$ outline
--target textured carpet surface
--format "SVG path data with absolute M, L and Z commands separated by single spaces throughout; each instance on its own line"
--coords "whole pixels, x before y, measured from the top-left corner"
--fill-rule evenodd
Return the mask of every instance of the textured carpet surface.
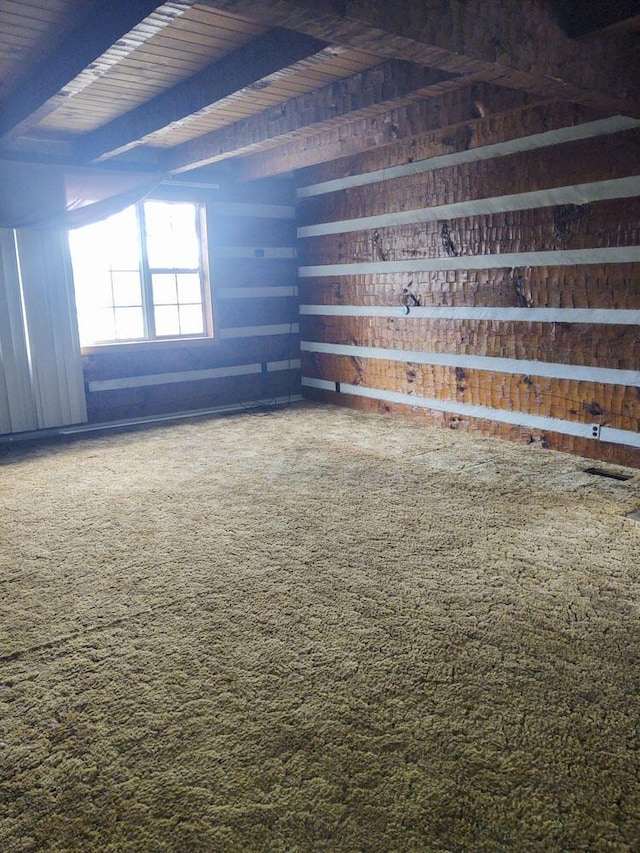
M 640 523 L 626 516 L 640 505 L 640 473 L 623 483 L 586 474 L 589 463 L 574 457 L 309 403 L 267 416 L 244 415 L 58 444 L 0 450 L 0 851 L 18 851 L 340 851 L 637 851 L 640 847 L 639 724 L 640 668 Z

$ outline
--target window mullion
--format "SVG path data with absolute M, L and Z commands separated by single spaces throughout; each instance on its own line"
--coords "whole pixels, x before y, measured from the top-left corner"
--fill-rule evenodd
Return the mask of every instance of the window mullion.
M 153 305 L 153 298 L 152 281 L 148 257 L 146 223 L 144 212 L 144 205 L 141 201 L 136 207 L 139 229 L 142 288 L 143 316 L 144 320 L 145 336 L 148 339 L 156 339 L 155 320 Z

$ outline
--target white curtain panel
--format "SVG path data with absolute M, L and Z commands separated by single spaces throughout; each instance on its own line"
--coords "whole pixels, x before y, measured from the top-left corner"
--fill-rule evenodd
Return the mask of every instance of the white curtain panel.
M 32 391 L 28 344 L 24 322 L 23 309 L 15 242 L 15 232 L 10 229 L 0 229 L 0 433 L 4 434 L 37 429 L 38 425 L 35 402 Z
M 1 229 L 0 234 L 0 251 L 2 255 L 0 289 L 0 433 L 11 433 L 50 428 L 85 422 L 87 418 L 81 357 L 75 309 L 67 233 L 63 231 L 17 230 Z
M 86 168 L 23 162 L 0 158 L 0 228 L 74 229 L 104 219 L 139 201 L 159 186 L 164 176 L 158 173 L 117 171 L 105 168 Z
M 0 435 L 81 423 L 87 420 L 86 404 L 67 231 L 105 218 L 140 200 L 158 186 L 163 176 L 158 174 L 112 171 L 108 169 L 76 168 L 0 159 Z

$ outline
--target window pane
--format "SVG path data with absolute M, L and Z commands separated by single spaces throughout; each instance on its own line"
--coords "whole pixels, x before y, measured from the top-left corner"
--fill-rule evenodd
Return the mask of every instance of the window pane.
M 137 214 L 135 208 L 131 207 L 101 222 L 69 232 L 69 239 L 73 268 L 81 343 L 85 345 L 93 343 L 112 341 L 127 337 L 143 337 L 140 327 L 140 313 L 138 309 L 135 321 L 125 315 L 117 320 L 113 310 L 114 302 L 124 306 L 141 304 L 139 235 Z
M 152 275 L 153 297 L 155 305 L 168 304 L 174 304 L 177 302 L 176 283 L 176 276 L 173 274 L 159 274 L 155 273 Z
M 199 247 L 196 223 L 197 205 L 189 203 L 173 203 L 152 201 L 144 203 L 147 248 L 149 264 L 152 268 L 199 268 Z
M 180 330 L 179 315 L 177 306 L 160 306 L 155 308 L 155 316 L 156 334 L 160 336 L 180 335 Z
M 117 306 L 142 306 L 141 296 L 140 277 L 138 272 L 112 272 L 114 303 Z
M 178 274 L 177 278 L 178 284 L 178 301 L 181 303 L 201 303 L 201 296 L 200 277 L 198 273 L 193 274 Z
M 134 270 L 139 268 L 139 258 L 140 254 L 137 217 L 135 207 L 131 207 L 105 221 L 106 230 L 104 237 L 105 243 L 103 251 L 107 250 L 112 269 L 127 270 Z
M 97 342 L 110 341 L 116 339 L 116 329 L 113 309 L 109 308 L 93 309 L 81 318 L 81 341 L 83 345 Z
M 72 249 L 74 268 L 94 269 L 97 267 L 119 269 L 137 269 L 139 265 L 139 247 L 137 217 L 135 207 L 131 207 L 105 220 L 70 232 L 70 242 Z
M 78 321 L 82 345 L 144 339 L 152 328 L 158 338 L 207 334 L 208 321 L 205 315 L 199 234 L 200 204 L 185 202 L 146 201 L 94 225 L 72 231 L 69 236 L 72 257 Z
M 88 311 L 102 307 L 109 307 L 113 305 L 112 297 L 111 276 L 108 270 L 94 270 L 79 280 L 74 271 L 74 281 L 76 288 L 76 301 L 79 311 Z
M 116 338 L 120 340 L 144 338 L 144 327 L 142 309 L 126 307 L 126 308 L 115 308 L 116 328 Z
M 203 321 L 202 309 L 200 305 L 181 305 L 179 309 L 180 317 L 180 329 L 182 334 L 203 334 L 204 330 Z
M 90 284 L 83 290 L 83 301 L 86 300 L 87 304 L 97 307 L 111 307 L 113 304 L 113 293 L 111 283 L 111 277 L 108 271 L 104 270 L 96 270 L 92 273 Z

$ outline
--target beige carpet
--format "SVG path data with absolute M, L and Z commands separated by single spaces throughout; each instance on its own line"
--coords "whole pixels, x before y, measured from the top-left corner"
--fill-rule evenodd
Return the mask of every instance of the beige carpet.
M 0 851 L 292 851 L 637 851 L 640 847 L 639 767 L 640 523 L 625 516 L 640 505 L 640 471 L 625 483 L 585 474 L 590 462 L 556 453 L 310 404 L 264 416 L 242 415 L 47 446 L 0 449 L 0 702 Z

